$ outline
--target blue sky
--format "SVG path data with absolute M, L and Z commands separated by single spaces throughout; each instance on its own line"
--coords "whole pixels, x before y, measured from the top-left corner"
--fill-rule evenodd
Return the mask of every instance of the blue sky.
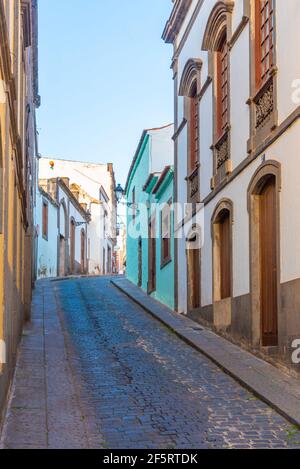
M 42 105 L 38 113 L 39 151 L 44 156 L 95 162 L 113 162 L 117 181 L 124 184 L 130 163 L 143 128 L 160 126 L 173 121 L 173 89 L 172 74 L 170 69 L 172 50 L 171 46 L 165 44 L 160 37 L 172 7 L 172 0 L 39 0 L 39 82 Z

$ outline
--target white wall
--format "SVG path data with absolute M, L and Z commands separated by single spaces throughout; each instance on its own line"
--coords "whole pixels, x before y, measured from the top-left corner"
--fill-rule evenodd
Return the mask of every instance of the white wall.
M 86 234 L 87 227 L 85 219 L 79 210 L 76 206 L 72 201 L 67 193 L 59 185 L 58 194 L 58 199 L 60 203 L 64 200 L 67 206 L 68 210 L 68 215 L 69 233 L 70 231 L 70 225 L 72 217 L 76 222 L 81 222 L 85 224 L 75 227 L 75 260 L 79 265 L 81 262 L 81 232 L 83 228 Z
M 37 242 L 37 278 L 53 277 L 57 277 L 57 263 L 58 229 L 58 207 L 50 202 L 48 198 L 42 196 L 41 192 L 37 189 L 36 206 L 36 223 L 38 239 Z M 44 240 L 43 236 L 42 209 L 43 199 L 48 203 L 48 238 Z
M 111 240 L 114 234 L 112 230 L 115 223 L 115 216 L 112 193 L 114 182 L 110 171 L 107 164 L 101 164 L 46 158 L 41 158 L 40 163 L 40 179 L 63 177 L 68 177 L 70 181 L 70 185 L 74 183 L 81 187 L 87 194 L 85 201 L 91 213 L 91 221 L 88 229 L 87 252 L 89 257 L 88 262 L 89 274 L 97 274 L 102 273 L 102 267 L 103 247 L 106 252 L 106 260 L 108 245 L 113 252 L 113 244 Z M 97 201 L 100 201 L 100 189 L 102 185 L 109 199 L 105 203 L 105 208 L 108 214 L 109 221 L 108 224 L 109 229 L 103 238 L 102 220 L 103 210 L 97 206 Z M 55 162 L 53 171 L 50 166 L 50 161 Z M 76 228 L 76 233 L 81 231 L 80 228 Z M 165 143 L 158 142 L 157 145 Z
M 233 268 L 234 276 L 233 293 L 235 297 L 249 293 L 250 282 L 249 265 L 249 216 L 247 206 L 247 190 L 253 174 L 263 160 L 263 154 L 259 156 L 218 193 L 205 207 L 205 243 L 202 251 L 201 274 L 201 301 L 203 306 L 212 304 L 212 256 L 211 217 L 216 206 L 222 198 L 228 198 L 232 200 L 234 208 L 233 238 Z M 300 223 L 300 213 L 298 201 L 300 197 L 299 146 L 300 134 L 300 125 L 299 120 L 264 152 L 265 158 L 279 161 L 282 166 L 282 189 L 280 194 L 281 272 L 281 282 L 286 282 L 300 277 L 300 245 L 299 241 Z M 276 1 L 276 52 L 278 72 L 276 76 L 279 124 L 283 122 L 300 104 L 292 101 L 292 84 L 295 79 L 300 79 L 300 62 L 293 51 L 296 45 L 300 43 L 300 4 L 299 0 Z M 230 73 L 231 97 L 230 101 L 231 147 L 231 157 L 234 169 L 248 158 L 247 147 L 250 125 L 249 107 L 246 103 L 250 96 L 249 58 L 250 50 L 250 26 L 248 22 L 230 51 Z M 211 149 L 213 129 L 212 108 L 212 85 L 209 85 L 201 99 L 199 111 L 200 147 L 200 187 L 201 201 L 211 193 L 210 182 L 213 173 L 213 157 Z M 184 68 L 188 60 L 192 58 L 202 60 L 201 85 L 206 81 L 208 74 L 208 53 L 201 50 L 202 41 L 208 18 L 217 0 L 205 0 L 184 44 L 179 52 L 177 81 L 179 86 Z M 187 126 L 184 126 L 178 137 L 177 193 L 179 202 L 185 203 L 187 199 L 185 178 L 187 174 Z M 186 311 L 186 279 L 187 275 L 185 245 L 184 240 L 178 240 L 178 293 L 179 311 Z M 244 0 L 235 0 L 232 19 L 233 33 L 240 23 L 244 12 Z M 178 36 L 177 43 L 182 39 L 197 2 L 193 2 L 189 12 Z M 184 116 L 183 98 L 179 96 L 177 105 L 178 109 L 178 125 L 180 125 Z

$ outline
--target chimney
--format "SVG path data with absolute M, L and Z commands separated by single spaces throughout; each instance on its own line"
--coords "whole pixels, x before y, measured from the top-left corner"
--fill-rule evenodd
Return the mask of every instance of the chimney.
M 47 184 L 47 191 L 50 196 L 55 200 L 57 200 L 57 179 L 55 178 L 51 178 L 53 179 L 48 179 Z
M 63 181 L 65 185 L 69 188 L 70 180 L 68 177 L 61 177 L 60 179 Z

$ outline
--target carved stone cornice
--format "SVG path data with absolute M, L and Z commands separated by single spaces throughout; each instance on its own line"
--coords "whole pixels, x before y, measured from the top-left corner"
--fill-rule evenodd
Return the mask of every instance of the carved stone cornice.
M 220 36 L 220 33 L 224 26 L 228 26 L 228 14 L 231 14 L 233 12 L 234 4 L 234 0 L 225 0 L 221 1 L 218 1 L 213 8 L 209 17 L 204 35 L 202 46 L 202 50 L 209 51 L 216 50 L 218 47 L 217 41 Z
M 163 40 L 167 43 L 173 43 L 181 27 L 193 0 L 174 0 L 174 6 L 169 19 L 167 22 L 162 35 Z
M 201 85 L 200 73 L 202 68 L 203 63 L 201 59 L 189 59 L 186 64 L 183 71 L 179 88 L 179 96 L 189 96 L 192 83 L 196 80 L 197 90 L 197 94 L 199 94 Z

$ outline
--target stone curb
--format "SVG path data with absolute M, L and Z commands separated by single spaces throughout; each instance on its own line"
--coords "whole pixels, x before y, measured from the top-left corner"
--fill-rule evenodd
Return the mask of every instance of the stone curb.
M 112 279 L 111 283 L 147 312 L 166 326 L 181 339 L 211 360 L 220 368 L 250 391 L 257 397 L 269 405 L 293 424 L 300 428 L 300 382 L 296 379 L 291 377 L 267 362 L 233 344 L 183 315 L 176 313 L 149 296 L 129 281 L 124 279 Z

